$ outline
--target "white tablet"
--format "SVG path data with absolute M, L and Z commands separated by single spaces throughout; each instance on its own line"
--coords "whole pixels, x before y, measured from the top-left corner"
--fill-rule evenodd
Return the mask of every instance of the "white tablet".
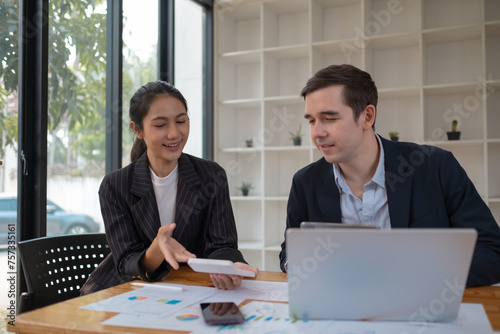
M 211 259 L 197 258 L 190 258 L 187 263 L 194 271 L 208 273 L 215 273 L 231 275 L 236 275 L 248 277 L 255 277 L 255 272 L 239 269 L 237 269 L 232 261 L 228 260 Z

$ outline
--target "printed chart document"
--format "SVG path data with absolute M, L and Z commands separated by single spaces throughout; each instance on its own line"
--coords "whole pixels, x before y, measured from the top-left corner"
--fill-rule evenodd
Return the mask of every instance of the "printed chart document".
M 193 333 L 218 333 L 222 332 L 233 333 L 305 333 L 309 334 L 320 333 L 339 334 L 343 333 L 360 334 L 446 334 L 493 333 L 482 304 L 461 304 L 458 319 L 450 323 L 373 322 L 365 321 L 298 320 L 289 318 L 288 304 L 284 303 L 288 301 L 287 283 L 281 282 L 244 281 L 240 287 L 229 291 L 206 287 L 160 283 L 151 284 L 101 301 L 84 306 L 81 308 L 97 311 L 119 312 L 119 314 L 103 322 L 106 325 L 189 331 Z M 238 304 L 245 300 L 252 300 L 240 308 L 246 322 L 240 325 L 210 326 L 204 323 L 199 304 L 201 302 L 233 301 Z M 182 291 L 160 287 L 159 285 L 182 287 Z
M 168 286 L 182 287 L 183 291 L 171 289 L 166 289 L 156 285 L 162 285 L 165 283 L 156 283 L 149 286 L 139 288 L 98 302 L 83 306 L 82 309 L 97 311 L 101 311 L 122 313 L 138 315 L 144 314 L 158 316 L 164 316 L 179 310 L 209 297 L 217 292 L 217 288 L 182 285 L 164 284 Z
M 257 281 L 243 280 L 241 285 L 233 290 L 219 290 L 219 292 L 210 297 L 206 302 L 232 301 L 236 302 L 237 301 L 241 302 L 247 299 L 255 300 L 276 301 L 288 302 L 288 286 L 286 282 L 273 282 Z
M 482 334 L 493 333 L 483 308 L 481 304 L 462 304 L 457 322 L 447 323 L 420 323 L 386 322 L 348 321 L 309 320 L 294 320 L 289 317 L 287 304 L 279 303 L 253 301 L 239 308 L 245 317 L 245 323 L 238 325 L 212 326 L 205 324 L 198 304 L 185 308 L 165 317 L 120 314 L 103 322 L 104 325 L 112 325 L 159 329 L 181 330 L 188 331 L 194 334 L 201 333 L 299 333 L 314 334 L 318 333 L 333 334 L 419 334 L 423 333 L 430 334 Z
M 156 329 L 180 330 L 203 334 L 208 333 L 265 333 L 269 331 L 272 333 L 328 333 L 324 330 L 330 326 L 331 321 L 304 321 L 291 319 L 288 315 L 288 305 L 281 303 L 259 302 L 252 302 L 239 308 L 246 319 L 244 324 L 238 325 L 231 325 L 211 326 L 206 324 L 201 313 L 201 309 L 198 304 L 186 308 L 166 317 L 140 316 L 132 316 L 124 314 L 118 315 L 103 322 L 104 325 L 111 325 L 126 326 Z M 275 328 L 280 331 L 274 332 Z M 286 328 L 286 332 L 282 330 Z

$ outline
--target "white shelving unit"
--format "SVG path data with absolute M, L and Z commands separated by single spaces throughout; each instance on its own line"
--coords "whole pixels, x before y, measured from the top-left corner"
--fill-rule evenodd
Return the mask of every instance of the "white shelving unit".
M 279 270 L 278 256 L 285 226 L 287 198 L 293 175 L 298 169 L 322 157 L 310 142 L 307 123 L 303 118 L 304 103 L 299 94 L 308 79 L 318 70 L 332 64 L 350 63 L 371 73 L 380 91 L 376 131 L 386 138 L 390 131 L 399 131 L 401 140 L 434 145 L 452 151 L 464 167 L 496 218 L 500 223 L 500 93 L 500 0 L 417 0 L 397 2 L 382 0 L 236 0 L 231 1 L 216 1 L 215 14 L 216 160 L 227 170 L 233 206 L 239 234 L 239 246 L 248 261 L 264 270 Z M 462 132 L 460 141 L 447 141 L 446 136 L 454 119 L 458 120 L 458 129 Z M 293 146 L 289 133 L 297 130 L 300 123 L 305 135 L 301 146 Z M 243 181 L 252 182 L 254 187 L 247 198 L 237 189 Z M 251 137 L 255 146 L 247 148 L 244 141 Z

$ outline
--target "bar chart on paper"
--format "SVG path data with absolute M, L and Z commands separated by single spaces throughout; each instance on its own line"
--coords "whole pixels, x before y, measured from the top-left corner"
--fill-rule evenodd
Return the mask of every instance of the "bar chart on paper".
M 158 316 L 166 316 L 192 304 L 216 292 L 215 288 L 199 287 L 186 287 L 187 290 L 180 290 L 166 289 L 153 286 L 149 287 L 144 287 L 121 294 L 102 301 L 87 305 L 81 308 L 85 309 L 112 312 L 134 314 L 144 314 Z

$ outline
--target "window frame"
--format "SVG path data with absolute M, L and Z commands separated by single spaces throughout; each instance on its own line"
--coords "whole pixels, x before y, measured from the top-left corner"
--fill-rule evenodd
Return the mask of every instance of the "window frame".
M 213 90 L 214 70 L 213 61 L 214 39 L 213 28 L 214 0 L 189 0 L 203 7 L 204 11 L 203 66 L 204 71 L 203 82 L 203 109 L 202 113 L 203 117 L 203 146 L 202 150 L 203 158 L 213 160 L 214 156 L 214 102 L 213 98 L 214 94 Z M 158 0 L 159 15 L 158 52 L 158 78 L 171 83 L 175 83 L 175 1 L 166 1 Z
M 49 0 L 19 0 L 19 39 L 24 42 L 19 44 L 19 96 L 18 178 L 17 229 L 17 242 L 45 236 L 47 223 L 46 219 L 47 193 L 47 132 L 48 110 L 48 44 Z M 106 111 L 107 132 L 106 137 L 106 174 L 121 167 L 122 155 L 122 48 L 123 42 L 122 38 L 123 4 L 122 0 L 107 0 L 107 18 Z M 204 70 L 203 96 L 203 158 L 213 159 L 213 111 L 213 0 L 190 0 L 205 8 Z M 159 39 L 158 78 L 173 82 L 174 76 L 174 10 L 175 1 L 159 1 Z M 26 284 L 23 278 L 21 263 L 17 263 L 19 281 L 17 291 L 26 291 Z

